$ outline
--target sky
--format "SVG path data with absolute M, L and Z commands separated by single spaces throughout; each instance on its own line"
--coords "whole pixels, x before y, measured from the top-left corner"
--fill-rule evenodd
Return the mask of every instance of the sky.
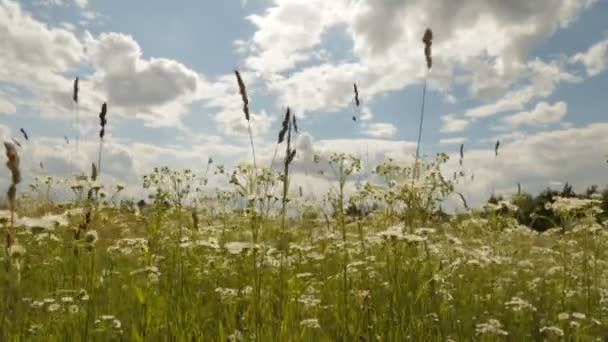
M 608 1 L 604 0 L 400 0 L 227 0 L 223 1 L 105 0 L 0 0 L 0 140 L 21 142 L 22 170 L 28 183 L 35 177 L 48 174 L 62 176 L 88 171 L 97 157 L 100 107 L 108 102 L 108 124 L 103 148 L 102 181 L 125 182 L 136 195 L 142 176 L 157 166 L 205 170 L 209 158 L 229 168 L 251 160 L 248 131 L 233 70 L 239 69 L 249 92 L 251 124 L 259 164 L 270 165 L 275 152 L 277 135 L 285 109 L 289 106 L 298 118 L 300 131 L 296 139 L 295 183 L 305 184 L 308 192 L 323 192 L 328 180 L 316 174 L 312 154 L 349 153 L 373 166 L 388 158 L 411 162 L 415 154 L 423 85 L 428 76 L 421 154 L 430 161 L 436 153 L 446 152 L 451 158 L 444 168 L 446 175 L 464 171 L 468 178 L 457 186 L 473 204 L 486 199 L 493 190 L 500 193 L 514 192 L 519 182 L 525 190 L 535 193 L 549 186 L 558 188 L 568 181 L 580 190 L 592 184 L 608 184 L 608 72 Z M 421 38 L 427 27 L 433 29 L 433 68 L 427 73 Z M 79 105 L 72 102 L 73 78 L 79 77 Z M 361 107 L 354 106 L 352 83 L 358 84 Z M 0 168 L 0 186 L 7 186 L 8 169 Z M 463 167 L 458 164 L 461 143 L 465 152 Z M 501 142 L 498 157 L 494 150 L 496 140 Z M 19 131 L 27 130 L 29 142 Z M 359 179 L 372 176 L 366 171 Z

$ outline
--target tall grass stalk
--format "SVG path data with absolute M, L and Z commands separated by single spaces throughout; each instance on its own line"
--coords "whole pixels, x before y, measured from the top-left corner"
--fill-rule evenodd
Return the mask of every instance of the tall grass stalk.
M 104 143 L 105 131 L 105 127 L 107 123 L 106 117 L 107 113 L 107 103 L 103 103 L 101 109 L 101 111 L 99 115 L 100 121 L 99 143 L 98 156 L 98 161 L 97 165 L 98 171 L 98 175 L 102 174 L 101 173 L 103 144 Z
M 424 80 L 420 113 L 418 136 L 417 141 L 415 158 L 413 179 L 417 179 L 419 177 L 418 166 L 418 161 L 420 157 L 420 149 L 421 141 L 423 130 L 426 96 L 427 87 L 429 75 L 432 67 L 432 58 L 431 49 L 433 37 L 433 32 L 429 29 L 427 29 L 422 39 L 425 46 L 424 52 L 426 60 L 427 67 L 426 74 Z
M 235 69 L 235 73 L 237 80 L 239 91 L 243 104 L 243 112 L 245 116 L 247 122 L 248 132 L 250 140 L 250 143 L 252 151 L 252 156 L 254 168 L 257 170 L 257 166 L 255 149 L 251 125 L 249 107 L 249 102 L 246 87 L 239 71 Z
M 75 128 L 74 126 L 78 126 L 78 113 L 79 93 L 79 77 L 76 77 L 73 83 L 72 104 L 72 117 L 70 120 L 71 124 L 70 130 L 74 130 Z M 70 151 L 69 163 L 70 177 L 73 176 L 73 165 L 74 159 L 78 160 L 78 139 L 76 136 L 74 150 Z M 66 135 L 66 142 L 70 143 L 69 142 Z M 78 127 L 76 127 L 76 133 L 78 131 Z M 77 135 L 78 133 L 74 134 Z
M 10 222 L 7 230 L 6 243 L 6 247 L 7 255 L 10 255 L 10 249 L 16 241 L 15 221 L 16 205 L 16 199 L 17 185 L 21 182 L 22 178 L 20 167 L 20 159 L 14 144 L 9 142 L 4 142 L 5 150 L 7 159 L 6 166 L 11 174 L 11 182 L 7 192 L 7 198 L 9 203 L 10 217 Z

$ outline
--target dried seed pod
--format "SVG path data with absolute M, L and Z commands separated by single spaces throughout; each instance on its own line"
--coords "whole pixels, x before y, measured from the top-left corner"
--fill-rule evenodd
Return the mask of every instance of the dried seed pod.
M 26 131 L 22 128 L 20 128 L 20 132 L 21 132 L 26 141 L 29 141 L 29 137 Z
M 243 111 L 245 115 L 246 120 L 248 121 L 250 120 L 249 107 L 249 103 L 248 99 L 245 85 L 238 70 L 235 70 L 235 74 L 237 78 L 238 85 L 240 94 L 243 102 Z
M 99 135 L 100 139 L 103 139 L 105 135 L 105 127 L 107 123 L 106 117 L 107 111 L 107 104 L 104 102 L 102 105 L 101 111 L 99 115 L 100 121 L 100 127 L 101 127 Z
M 430 69 L 432 68 L 432 54 L 431 49 L 433 37 L 433 33 L 432 30 L 427 28 L 422 39 L 423 42 L 425 46 L 424 51 L 425 56 L 427 64 L 427 68 Z
M 79 79 L 77 76 L 75 80 L 74 79 L 73 90 L 73 101 L 76 103 L 78 103 L 79 85 Z
M 298 133 L 298 128 L 297 124 L 296 115 L 294 114 L 292 114 L 292 122 L 295 133 Z
M 284 141 L 285 135 L 287 132 L 289 128 L 290 117 L 291 113 L 290 112 L 290 108 L 288 107 L 284 116 L 283 122 L 282 123 L 282 127 L 279 133 L 278 138 L 278 144 L 280 144 Z

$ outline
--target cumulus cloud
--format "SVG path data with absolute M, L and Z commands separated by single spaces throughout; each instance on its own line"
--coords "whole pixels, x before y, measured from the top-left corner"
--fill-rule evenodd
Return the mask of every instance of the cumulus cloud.
M 553 94 L 560 82 L 581 82 L 580 78 L 564 70 L 563 62 L 553 61 L 547 63 L 537 59 L 528 63 L 527 70 L 529 77 L 529 83 L 521 87 L 510 91 L 496 102 L 472 108 L 466 111 L 465 116 L 475 120 L 489 117 L 510 111 L 523 110 L 528 103 L 536 98 L 545 98 Z
M 585 52 L 578 53 L 571 57 L 570 60 L 571 63 L 580 63 L 584 65 L 586 69 L 587 75 L 590 77 L 597 76 L 607 68 L 608 62 L 608 40 L 604 40 L 595 44 L 591 47 Z
M 36 20 L 28 13 L 22 10 L 17 2 L 2 0 L 0 4 L 0 80 L 28 88 L 35 92 L 41 90 L 46 90 L 55 88 L 65 80 L 61 73 L 67 72 L 85 59 L 83 46 L 73 32 L 60 28 L 52 28 Z
M 449 114 L 441 117 L 442 125 L 440 132 L 445 133 L 452 133 L 461 132 L 465 130 L 470 124 L 469 120 L 462 118 L 458 118 L 453 114 Z
M 141 117 L 148 119 L 148 123 L 152 125 L 175 124 L 186 109 L 187 105 L 194 100 L 199 80 L 198 74 L 180 63 L 170 59 L 158 58 L 143 59 L 140 45 L 130 36 L 118 33 L 103 33 L 97 38 L 89 37 L 87 44 L 90 58 L 96 71 L 90 80 L 93 87 L 103 93 L 111 105 L 120 107 Z
M 441 139 L 439 142 L 440 145 L 452 145 L 465 143 L 468 139 L 464 137 L 454 137 L 456 138 L 451 138 Z
M 0 113 L 12 115 L 16 113 L 16 107 L 14 104 L 7 100 L 0 97 Z
M 202 107 L 213 112 L 212 116 L 219 131 L 224 134 L 229 136 L 244 137 L 248 135 L 248 123 L 245 118 L 243 111 L 243 105 L 236 78 L 234 74 L 230 73 L 219 77 L 213 80 L 204 80 L 201 87 L 198 92 L 198 97 L 201 101 Z M 277 117 L 269 115 L 264 109 L 259 110 L 255 99 L 258 86 L 254 74 L 247 72 L 241 72 L 241 76 L 246 87 L 250 104 L 250 117 L 252 130 L 255 135 L 262 136 L 266 134 Z
M 249 68 L 265 72 L 277 72 L 289 70 L 300 63 L 310 60 L 313 55 L 311 49 L 321 43 L 322 35 L 330 28 L 341 21 L 345 10 L 346 2 L 341 0 L 335 1 L 313 0 L 276 0 L 274 6 L 267 9 L 263 15 L 252 15 L 247 18 L 255 25 L 257 29 L 250 41 L 251 54 L 244 61 Z
M 433 46 L 434 65 L 431 77 L 431 87 L 446 92 L 456 83 L 468 82 L 473 96 L 486 100 L 505 97 L 495 104 L 473 109 L 465 115 L 470 118 L 483 118 L 505 111 L 522 110 L 531 99 L 548 97 L 560 81 L 573 81 L 574 77 L 566 73 L 556 61 L 543 64 L 539 61 L 527 62 L 529 50 L 560 29 L 568 26 L 580 13 L 594 5 L 594 0 L 566 0 L 558 4 L 550 0 L 535 1 L 515 0 L 506 5 L 501 0 L 448 1 L 393 1 L 367 0 L 354 2 L 343 0 L 330 1 L 274 0 L 265 12 L 250 17 L 257 30 L 248 41 L 239 40 L 239 46 L 246 55 L 247 67 L 257 72 L 267 80 L 269 89 L 279 96 L 279 103 L 288 103 L 301 112 L 318 111 L 329 112 L 342 109 L 351 102 L 350 85 L 354 80 L 366 91 L 367 101 L 383 93 L 402 89 L 423 80 L 425 68 L 420 39 L 425 28 L 430 25 L 436 36 Z M 343 32 L 352 43 L 353 58 L 348 60 L 314 59 L 315 54 L 323 44 L 326 34 L 334 30 Z M 511 89 L 523 81 L 528 84 L 526 89 Z M 454 70 L 461 74 L 455 79 Z
M 522 125 L 535 126 L 542 126 L 554 123 L 559 123 L 566 115 L 568 108 L 567 103 L 560 101 L 551 105 L 546 102 L 539 102 L 532 111 L 522 112 L 506 117 L 503 121 L 511 126 L 518 126 Z
M 396 126 L 390 123 L 372 123 L 366 125 L 364 129 L 364 134 L 372 137 L 379 138 L 391 138 L 396 136 L 398 130 Z
M 570 183 L 580 190 L 593 184 L 605 185 L 607 168 L 604 158 L 608 141 L 608 123 L 596 123 L 585 127 L 564 129 L 521 135 L 515 140 L 501 144 L 499 156 L 495 158 L 492 144 L 488 144 L 488 148 L 467 150 L 465 154 L 464 169 L 468 176 L 457 189 L 468 194 L 471 203 L 478 204 L 488 199 L 493 188 L 498 193 L 513 193 L 520 182 L 527 192 L 535 193 L 546 188 L 551 180 Z M 446 174 L 461 170 L 458 164 L 459 157 L 456 153 L 451 156 L 450 161 L 444 170 Z M 474 174 L 474 180 L 469 178 Z
M 74 0 L 75 4 L 79 7 L 83 9 L 87 7 L 88 5 L 88 0 Z

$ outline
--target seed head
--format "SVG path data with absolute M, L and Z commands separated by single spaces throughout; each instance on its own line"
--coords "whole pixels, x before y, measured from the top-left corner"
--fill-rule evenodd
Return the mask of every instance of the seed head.
M 100 127 L 101 127 L 99 135 L 100 139 L 103 139 L 105 135 L 105 127 L 107 123 L 106 117 L 107 111 L 107 104 L 104 102 L 102 105 L 101 111 L 99 115 L 100 121 Z
M 73 101 L 76 103 L 78 103 L 79 84 L 79 79 L 77 76 L 74 82 L 73 89 Z
M 427 28 L 422 39 L 423 42 L 425 46 L 424 51 L 425 56 L 427 64 L 427 68 L 431 70 L 432 64 L 432 55 L 431 48 L 432 44 L 433 36 L 432 30 Z
M 285 135 L 287 132 L 289 128 L 290 116 L 291 115 L 290 108 L 288 107 L 284 116 L 283 122 L 282 123 L 282 127 L 279 133 L 278 138 L 278 144 L 281 144 L 284 140 Z
M 248 99 L 245 85 L 238 70 L 235 70 L 235 74 L 237 79 L 239 90 L 242 99 L 243 105 L 243 111 L 245 115 L 246 120 L 248 121 L 250 120 L 249 107 L 249 103 Z

